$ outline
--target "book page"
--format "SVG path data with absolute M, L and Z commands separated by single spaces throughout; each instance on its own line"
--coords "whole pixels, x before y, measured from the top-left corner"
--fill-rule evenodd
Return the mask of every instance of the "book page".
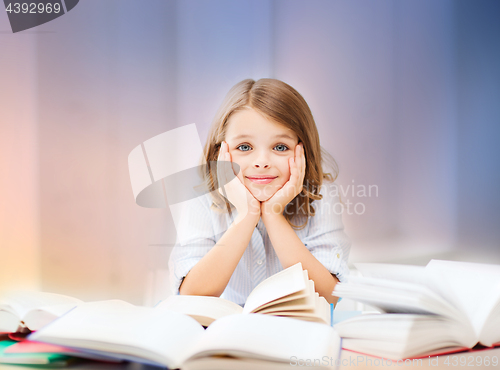
M 59 294 L 33 291 L 16 291 L 14 292 L 8 292 L 2 295 L 0 301 L 0 309 L 12 312 L 22 319 L 31 310 L 37 309 L 42 307 L 62 305 L 63 304 L 70 304 L 75 306 L 84 302 L 72 297 Z
M 496 307 L 500 305 L 500 266 L 465 262 L 433 260 L 425 267 L 417 266 L 385 264 L 359 264 L 355 265 L 364 276 L 395 280 L 399 282 L 415 283 L 428 288 L 448 302 L 454 307 L 463 313 L 474 328 L 476 339 L 478 339 L 490 313 Z
M 20 324 L 20 320 L 18 316 L 13 313 L 5 311 L 0 310 L 0 333 L 8 333 L 15 332 L 18 328 Z
M 310 294 L 308 290 L 307 289 L 294 293 L 293 293 L 284 297 L 273 300 L 272 301 L 265 304 L 261 305 L 256 309 L 251 312 L 253 313 L 257 313 L 262 311 L 260 310 L 263 310 L 278 304 L 295 301 L 298 300 L 308 297 Z
M 271 314 L 272 316 L 283 317 L 293 318 L 298 320 L 302 320 L 314 322 L 329 325 L 329 321 L 326 321 L 318 315 L 318 313 L 311 310 L 310 312 L 306 311 L 294 311 L 276 312 Z
M 324 297 L 320 297 L 317 292 L 313 292 L 311 299 L 313 299 L 314 305 L 312 309 L 294 310 L 288 310 L 285 308 L 280 311 L 276 310 L 272 311 L 270 314 L 277 316 L 293 317 L 298 319 L 319 322 L 331 325 L 330 314 L 330 306 Z M 267 311 L 262 313 L 269 314 Z
M 191 343 L 197 336 L 204 333 L 203 327 L 190 317 L 182 314 L 161 309 L 146 307 L 138 307 L 122 301 L 115 300 L 87 303 L 80 305 L 53 323 L 30 335 L 28 339 L 75 348 L 122 359 L 131 359 L 146 363 L 160 364 L 173 368 L 180 366 L 179 358 L 183 358 Z
M 418 266 L 382 263 L 356 263 L 355 266 L 358 271 L 365 277 L 370 277 L 393 280 L 401 282 L 406 282 L 414 284 L 426 284 L 427 278 L 426 280 L 425 267 L 423 266 Z
M 390 314 L 368 314 L 354 317 L 341 322 L 335 325 L 337 332 L 344 338 L 343 347 L 356 351 L 364 352 L 373 355 L 397 359 L 416 356 L 438 349 L 452 346 L 469 347 L 475 346 L 476 342 L 465 334 L 458 322 L 440 316 L 434 315 Z
M 480 337 L 483 327 L 487 324 L 487 320 L 491 313 L 500 303 L 500 266 L 475 263 L 437 260 L 431 260 L 425 270 L 434 277 L 433 282 L 450 298 L 448 298 L 466 314 L 473 326 L 477 336 Z
M 306 289 L 306 282 L 309 280 L 304 278 L 301 262 L 294 265 L 272 276 L 263 281 L 252 291 L 248 297 L 243 310 L 243 313 L 249 313 L 255 310 L 261 306 L 277 299 L 300 291 Z
M 317 303 L 316 305 L 319 317 L 323 320 L 326 324 L 331 326 L 331 307 L 327 300 L 323 297 L 319 297 L 319 293 L 316 299 Z
M 296 293 L 294 293 L 283 298 L 280 298 L 269 303 L 262 305 L 258 308 L 252 311 L 254 313 L 269 313 L 277 311 L 290 310 L 298 310 L 315 309 L 316 301 L 314 298 L 315 293 L 314 288 L 314 282 L 311 280 L 307 280 L 306 289 Z M 307 272 L 303 270 L 305 280 L 307 277 Z
M 313 302 L 311 302 L 311 297 L 306 297 L 291 301 L 286 301 L 266 308 L 258 311 L 255 313 L 268 314 L 276 312 L 281 312 L 298 311 L 307 310 L 314 311 L 315 306 Z
M 348 283 L 338 283 L 332 293 L 335 296 L 339 296 L 352 299 L 375 306 L 386 312 L 401 313 L 426 313 L 439 314 L 451 317 L 459 321 L 464 319 L 464 315 L 450 303 L 434 292 L 430 290 L 424 285 L 369 277 L 358 277 L 354 276 L 350 278 Z
M 183 367 L 182 370 L 253 370 L 289 370 L 294 368 L 292 366 L 298 366 L 298 358 L 292 358 L 289 363 L 267 361 L 254 359 L 249 359 L 235 358 L 224 356 L 213 356 L 215 357 L 203 358 L 188 361 Z M 335 362 L 330 362 L 330 358 L 326 359 L 320 359 L 315 364 L 304 366 L 302 366 L 308 370 L 317 370 L 336 369 Z
M 71 310 L 76 307 L 77 304 L 73 303 L 67 303 L 58 305 L 42 307 L 28 311 L 25 315 L 23 320 L 25 324 L 29 329 L 33 331 L 38 330 L 60 317 Z
M 256 358 L 290 363 L 290 358 L 294 356 L 298 358 L 320 359 L 324 356 L 336 358 L 340 348 L 340 340 L 334 329 L 327 325 L 287 318 L 256 314 L 248 315 L 234 315 L 223 317 L 212 324 L 193 346 L 191 358 L 198 358 L 210 355 L 228 355 L 246 358 Z
M 451 302 L 447 289 L 435 283 L 435 277 L 423 266 L 393 264 L 381 263 L 358 263 L 354 266 L 361 272 L 363 277 L 370 277 L 391 280 L 402 284 L 407 283 L 414 285 L 424 286 L 435 293 L 442 297 L 446 300 Z
M 212 322 L 224 316 L 232 314 L 242 313 L 243 309 L 242 307 L 235 303 L 222 298 L 205 296 L 183 295 L 173 295 L 158 304 L 155 308 L 161 309 L 165 309 L 185 314 L 195 318 L 200 318 L 202 322 L 199 323 L 208 327 Z

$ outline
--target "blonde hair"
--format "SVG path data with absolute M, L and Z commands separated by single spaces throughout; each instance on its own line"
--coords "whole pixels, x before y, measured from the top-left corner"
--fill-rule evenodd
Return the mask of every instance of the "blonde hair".
M 306 166 L 303 187 L 302 191 L 285 207 L 285 217 L 291 226 L 296 229 L 303 229 L 307 223 L 307 217 L 303 225 L 295 225 L 292 221 L 293 217 L 300 214 L 309 217 L 314 216 L 315 211 L 311 204 L 316 200 L 323 199 L 319 192 L 324 179 L 333 182 L 338 176 L 338 167 L 335 161 L 320 145 L 318 131 L 310 109 L 303 97 L 294 88 L 279 80 L 266 78 L 255 81 L 251 79 L 243 80 L 232 87 L 215 116 L 204 149 L 204 159 L 207 165 L 202 167 L 203 171 L 202 176 L 206 186 L 211 192 L 214 199 L 212 209 L 223 213 L 225 207 L 231 215 L 231 206 L 229 202 L 214 190 L 218 189 L 216 162 L 221 143 L 225 138 L 229 118 L 235 113 L 244 109 L 252 108 L 270 120 L 281 124 L 294 131 L 298 137 L 299 142 L 303 143 L 306 162 Z M 333 173 L 324 173 L 322 163 L 327 159 Z

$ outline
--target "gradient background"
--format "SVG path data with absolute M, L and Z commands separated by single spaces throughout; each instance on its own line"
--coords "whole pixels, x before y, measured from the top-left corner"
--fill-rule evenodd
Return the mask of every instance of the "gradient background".
M 137 304 L 151 304 L 168 294 L 166 264 L 176 236 L 171 216 L 167 209 L 144 209 L 134 203 L 126 157 L 140 143 L 167 130 L 196 122 L 203 143 L 215 112 L 229 88 L 244 78 L 278 77 L 298 89 L 313 110 L 323 145 L 340 164 L 339 184 L 349 193 L 343 199 L 366 206 L 364 214 L 344 214 L 346 229 L 353 241 L 350 262 L 379 261 L 424 264 L 431 258 L 441 258 L 500 263 L 500 2 L 493 0 L 239 1 L 83 0 L 67 15 L 38 27 L 12 35 L 5 11 L 0 11 L 0 288 L 37 288 L 89 299 L 121 298 Z M 352 186 L 378 186 L 378 196 L 362 197 L 352 194 Z

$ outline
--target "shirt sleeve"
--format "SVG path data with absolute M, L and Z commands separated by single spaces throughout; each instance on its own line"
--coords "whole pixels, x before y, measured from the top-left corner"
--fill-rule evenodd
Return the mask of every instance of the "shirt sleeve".
M 322 200 L 312 202 L 316 212 L 314 216 L 309 219 L 309 231 L 303 242 L 308 249 L 315 257 L 319 261 L 334 275 L 335 275 L 341 283 L 346 281 L 349 273 L 348 264 L 347 265 L 351 243 L 345 232 L 342 220 L 343 205 L 340 201 L 337 185 L 329 182 L 322 186 L 322 191 L 320 192 L 323 196 Z
M 174 218 L 177 217 L 176 228 L 177 235 L 176 242 L 169 259 L 170 282 L 174 294 L 179 294 L 179 288 L 184 278 L 187 274 L 196 264 L 216 243 L 211 213 L 209 202 L 209 194 L 193 199 L 182 205 L 182 210 L 175 212 L 171 209 Z

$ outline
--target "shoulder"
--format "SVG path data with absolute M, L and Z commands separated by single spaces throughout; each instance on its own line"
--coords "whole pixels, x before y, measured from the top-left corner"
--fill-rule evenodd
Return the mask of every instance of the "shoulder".
M 189 201 L 194 207 L 216 213 L 221 213 L 217 210 L 222 210 L 221 206 L 217 203 L 216 191 L 212 192 L 207 192 L 200 194 Z
M 176 225 L 182 225 L 189 229 L 193 224 L 207 222 L 212 216 L 212 212 L 210 208 L 212 203 L 210 194 L 206 193 L 192 198 L 176 204 L 170 205 L 170 210 Z
M 194 205 L 195 218 L 202 219 L 207 223 L 211 224 L 214 232 L 218 235 L 226 229 L 228 228 L 229 220 L 229 215 L 226 209 L 220 207 L 217 203 L 213 194 L 209 192 L 196 198 L 196 202 Z

